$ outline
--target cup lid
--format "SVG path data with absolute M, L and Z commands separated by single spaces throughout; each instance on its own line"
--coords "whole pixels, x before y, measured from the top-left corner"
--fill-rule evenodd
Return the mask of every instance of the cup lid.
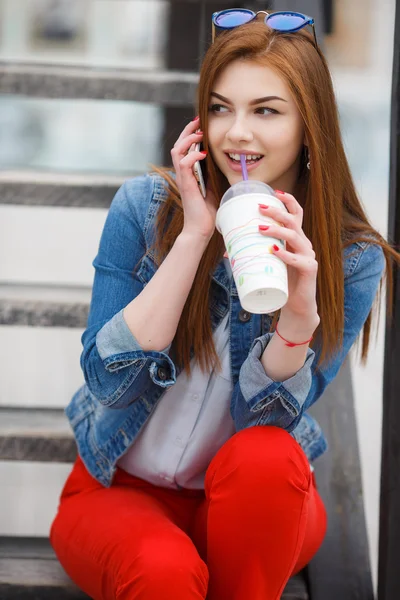
M 261 181 L 255 180 L 247 180 L 245 181 L 241 181 L 232 185 L 225 193 L 221 199 L 220 206 L 232 199 L 232 198 L 246 194 L 259 193 L 275 196 L 274 190 L 267 184 Z

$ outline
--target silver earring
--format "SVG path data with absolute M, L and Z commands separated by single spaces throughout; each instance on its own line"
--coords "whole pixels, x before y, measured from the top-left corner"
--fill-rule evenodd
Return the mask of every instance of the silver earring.
M 307 147 L 307 162 L 308 160 L 306 167 L 307 165 L 307 169 L 310 170 L 310 162 L 309 151 Z

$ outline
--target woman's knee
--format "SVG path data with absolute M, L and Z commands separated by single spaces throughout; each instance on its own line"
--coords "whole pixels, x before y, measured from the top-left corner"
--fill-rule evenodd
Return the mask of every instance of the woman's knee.
M 49 540 L 51 545 L 57 556 L 60 552 L 59 545 L 58 541 L 60 537 L 60 529 L 63 529 L 63 525 L 60 521 L 59 514 L 57 513 L 52 522 L 50 527 L 49 534 Z
M 206 488 L 209 492 L 209 487 L 215 479 L 223 478 L 226 472 L 240 484 L 245 485 L 259 485 L 260 481 L 267 481 L 287 479 L 295 480 L 297 485 L 303 489 L 308 489 L 311 481 L 310 465 L 303 450 L 293 437 L 283 429 L 271 426 L 255 426 L 240 431 L 230 438 L 219 451 L 213 459 L 208 470 L 206 478 Z
M 206 598 L 209 577 L 207 566 L 200 557 L 194 545 L 190 542 L 184 545 L 174 544 L 159 539 L 156 543 L 143 544 L 139 554 L 120 563 L 117 574 L 116 600 L 123 600 L 134 597 L 143 600 L 149 598 L 169 598 L 173 599 L 180 598 Z

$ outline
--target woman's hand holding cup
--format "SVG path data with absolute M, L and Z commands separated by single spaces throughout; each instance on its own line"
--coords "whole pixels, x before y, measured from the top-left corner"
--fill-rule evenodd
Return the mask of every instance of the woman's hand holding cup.
M 289 294 L 287 303 L 281 310 L 281 320 L 285 313 L 290 314 L 291 320 L 295 319 L 304 326 L 312 326 L 314 331 L 319 322 L 316 295 L 318 264 L 312 245 L 302 229 L 303 209 L 294 197 L 290 194 L 275 190 L 276 195 L 286 206 L 288 212 L 275 207 L 260 205 L 261 214 L 272 219 L 276 222 L 268 226 L 260 226 L 260 233 L 269 236 L 286 241 L 286 250 L 274 245 L 273 252 L 287 265 L 288 273 L 288 288 Z

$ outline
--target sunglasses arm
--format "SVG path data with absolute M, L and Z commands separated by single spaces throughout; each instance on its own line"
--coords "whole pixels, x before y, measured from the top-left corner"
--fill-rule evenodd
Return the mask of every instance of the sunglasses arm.
M 314 36 L 315 46 L 318 51 L 319 49 L 319 48 L 316 35 L 315 24 L 313 23 L 311 24 Z

